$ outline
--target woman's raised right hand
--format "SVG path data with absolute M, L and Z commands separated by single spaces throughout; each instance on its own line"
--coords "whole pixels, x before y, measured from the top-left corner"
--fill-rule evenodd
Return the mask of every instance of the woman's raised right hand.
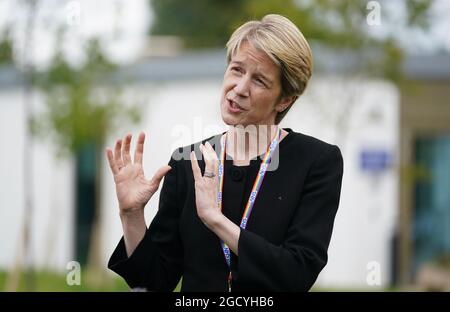
M 127 215 L 136 212 L 142 212 L 146 204 L 157 190 L 162 179 L 171 168 L 170 166 L 163 166 L 156 172 L 150 181 L 145 178 L 142 164 L 144 143 L 145 139 L 145 135 L 142 131 L 139 135 L 134 156 L 134 161 L 132 162 L 130 154 L 130 147 L 132 135 L 128 134 L 124 139 L 118 139 L 115 144 L 114 152 L 109 148 L 106 149 L 106 153 L 111 170 L 113 174 L 120 211 L 121 215 Z

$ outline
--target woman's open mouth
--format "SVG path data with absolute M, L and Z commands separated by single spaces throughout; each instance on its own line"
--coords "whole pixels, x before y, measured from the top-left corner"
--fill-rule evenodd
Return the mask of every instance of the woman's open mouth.
M 244 111 L 245 110 L 233 101 L 227 99 L 228 105 L 228 110 L 232 113 L 239 113 Z

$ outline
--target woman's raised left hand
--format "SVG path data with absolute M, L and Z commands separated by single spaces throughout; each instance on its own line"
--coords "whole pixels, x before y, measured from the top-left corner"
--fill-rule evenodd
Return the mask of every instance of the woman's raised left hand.
M 219 219 L 222 214 L 218 206 L 218 178 L 219 160 L 216 153 L 210 143 L 206 141 L 206 145 L 200 144 L 200 148 L 205 164 L 205 172 L 214 174 L 214 177 L 203 176 L 199 167 L 197 159 L 193 150 L 190 155 L 191 162 L 195 184 L 196 205 L 198 216 L 206 226 L 210 227 Z

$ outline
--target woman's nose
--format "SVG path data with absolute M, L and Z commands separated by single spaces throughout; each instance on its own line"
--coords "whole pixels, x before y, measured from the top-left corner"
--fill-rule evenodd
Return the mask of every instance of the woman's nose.
M 234 88 L 235 93 L 239 96 L 245 97 L 249 96 L 249 79 L 244 76 L 245 77 L 241 77 L 237 82 L 235 87 Z

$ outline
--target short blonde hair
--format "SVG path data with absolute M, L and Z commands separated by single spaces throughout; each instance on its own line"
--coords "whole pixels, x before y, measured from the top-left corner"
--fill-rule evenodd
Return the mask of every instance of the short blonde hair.
M 247 42 L 266 53 L 279 67 L 281 72 L 281 97 L 294 96 L 300 96 L 304 91 L 311 76 L 313 63 L 312 58 L 312 53 L 309 44 L 297 26 L 285 17 L 275 14 L 270 14 L 263 17 L 261 21 L 251 21 L 247 22 L 234 31 L 226 45 L 227 47 L 227 62 L 230 63 L 232 57 L 237 51 L 243 42 Z M 278 113 L 275 120 L 275 124 L 278 124 L 284 117 L 293 103 L 283 111 Z

